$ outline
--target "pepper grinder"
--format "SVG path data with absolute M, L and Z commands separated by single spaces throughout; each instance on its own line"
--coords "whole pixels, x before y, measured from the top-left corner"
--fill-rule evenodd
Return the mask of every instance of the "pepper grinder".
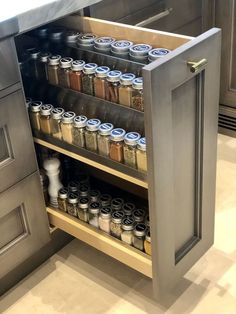
M 47 158 L 46 160 L 45 158 L 43 165 L 47 175 L 49 179 L 49 183 L 48 192 L 50 199 L 50 205 L 57 208 L 58 206 L 58 200 L 57 202 L 58 193 L 59 189 L 63 186 L 59 178 L 60 166 L 60 162 L 58 158 Z

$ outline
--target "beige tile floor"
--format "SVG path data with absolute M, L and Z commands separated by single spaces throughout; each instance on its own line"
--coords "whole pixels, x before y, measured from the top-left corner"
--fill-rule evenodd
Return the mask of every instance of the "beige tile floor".
M 203 314 L 236 313 L 236 140 L 219 134 L 218 147 L 217 195 L 216 199 L 215 244 L 187 274 L 176 290 L 176 297 L 164 305 L 157 304 L 151 297 L 151 281 L 143 276 L 114 260 L 78 241 L 74 240 L 14 288 L 0 300 L 0 313 L 17 314 L 78 314 L 90 314 L 110 313 L 114 314 L 133 313 L 137 314 L 146 313 L 154 314 L 165 313 L 181 314 L 186 313 Z

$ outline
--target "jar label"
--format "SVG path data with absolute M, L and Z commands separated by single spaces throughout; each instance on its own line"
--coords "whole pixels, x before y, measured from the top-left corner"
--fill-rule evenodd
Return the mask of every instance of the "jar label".
M 122 198 L 115 198 L 112 200 L 112 204 L 115 205 L 119 205 L 124 203 L 122 202 L 124 202 Z
M 74 60 L 70 57 L 64 57 L 60 59 L 60 63 L 64 63 L 67 64 L 72 62 Z
M 82 115 L 78 116 L 76 116 L 74 120 L 76 122 L 83 122 L 87 121 L 87 117 Z
M 75 193 L 70 193 L 68 197 L 70 199 L 77 199 L 78 197 L 79 196 Z
M 87 40 L 96 38 L 96 35 L 88 33 L 86 34 L 84 34 L 79 37 L 82 39 L 83 39 Z
M 99 129 L 102 131 L 109 131 L 113 129 L 113 124 L 109 123 L 105 123 L 101 124 Z
M 70 111 L 66 112 L 63 114 L 64 119 L 65 118 L 73 118 L 75 115 L 75 113 Z
M 88 63 L 84 65 L 84 69 L 95 69 L 97 66 L 97 64 L 93 63 Z
M 90 126 L 98 126 L 100 124 L 100 120 L 98 119 L 91 119 L 87 121 L 87 125 Z
M 96 42 L 97 43 L 112 43 L 114 40 L 114 38 L 110 37 L 101 37 L 97 39 Z
M 134 209 L 135 209 L 135 205 L 132 203 L 125 203 L 123 207 L 124 210 L 130 210 L 130 211 Z
M 66 194 L 68 193 L 68 189 L 64 187 L 60 189 L 58 193 L 61 194 L 67 195 Z
M 128 134 L 127 132 L 125 139 L 129 140 L 136 141 L 140 138 L 140 134 L 136 132 L 129 132 Z
M 99 196 L 100 192 L 97 190 L 91 190 L 90 192 L 90 196 L 96 197 L 94 196 Z
M 133 43 L 129 41 L 123 40 L 119 40 L 121 41 L 117 41 L 112 45 L 115 47 L 123 47 L 121 48 L 125 47 L 129 47 L 132 46 Z
M 144 210 L 140 209 L 136 209 L 138 210 L 135 210 L 133 214 L 135 215 L 133 216 L 140 217 L 144 216 L 145 213 Z
M 154 50 L 150 51 L 150 55 L 155 57 L 156 55 L 156 57 L 163 56 L 169 53 L 170 51 L 170 50 L 163 48 L 155 48 L 157 49 L 152 49 Z
M 81 185 L 83 186 L 80 186 L 79 191 L 84 192 L 88 191 L 89 189 L 89 187 L 85 185 Z
M 53 60 L 57 60 L 58 58 L 58 60 L 62 57 L 59 55 L 53 55 L 48 59 Z
M 92 202 L 90 205 L 91 208 L 95 209 L 100 207 L 100 203 L 98 202 Z
M 124 215 L 125 214 L 121 211 L 115 211 L 114 213 L 113 211 L 112 217 L 115 218 L 122 218 Z
M 120 136 L 124 136 L 125 134 L 125 130 L 120 128 L 115 128 L 117 129 L 113 129 L 111 133 L 111 135 L 115 137 Z
M 82 198 L 80 198 L 80 203 L 83 204 L 87 204 L 89 201 L 90 200 L 86 197 Z
M 74 60 L 72 63 L 72 65 L 76 65 L 83 66 L 85 65 L 85 61 L 81 60 Z
M 122 74 L 120 78 L 121 80 L 125 80 L 132 81 L 135 77 L 136 76 L 132 73 L 124 73 L 126 74 Z
M 52 110 L 52 114 L 62 114 L 64 111 L 64 109 L 62 108 L 53 108 Z
M 41 106 L 41 110 L 43 111 L 46 110 L 50 110 L 54 107 L 50 104 L 45 104 Z
M 142 223 L 140 223 L 136 225 L 135 229 L 138 231 L 142 232 L 146 230 L 146 225 Z
M 138 45 L 134 45 L 131 49 L 135 51 L 143 51 L 141 52 L 145 51 L 149 51 L 152 47 L 150 45 L 142 44 L 136 44 Z
M 100 66 L 96 68 L 96 73 L 108 73 L 110 69 L 109 67 L 105 66 Z
M 104 207 L 101 209 L 101 213 L 107 214 L 111 213 L 111 208 L 109 207 Z
M 117 70 L 113 70 L 109 72 L 108 75 L 110 77 L 120 77 L 121 73 L 122 75 L 121 71 Z
M 122 222 L 124 225 L 133 225 L 135 221 L 134 220 L 132 217 L 125 217 Z

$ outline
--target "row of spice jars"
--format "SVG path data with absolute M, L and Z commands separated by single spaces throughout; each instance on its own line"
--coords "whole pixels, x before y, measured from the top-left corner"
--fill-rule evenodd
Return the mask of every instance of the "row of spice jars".
M 67 188 L 61 188 L 58 193 L 58 205 L 60 210 L 64 211 L 73 216 L 78 218 L 83 221 L 88 223 L 96 228 L 98 228 L 120 240 L 134 247 L 151 255 L 151 240 L 149 226 L 149 216 L 146 216 L 146 212 L 142 209 L 136 209 L 134 203 L 125 203 L 122 198 L 116 198 L 112 199 L 110 195 L 106 194 L 102 194 L 97 190 L 89 190 L 88 185 L 80 185 L 77 189 L 75 182 L 71 182 Z
M 32 101 L 29 105 L 29 112 L 31 124 L 33 129 L 53 136 L 54 137 L 79 147 L 88 149 L 93 152 L 98 153 L 102 156 L 108 157 L 115 161 L 126 164 L 143 172 L 147 172 L 146 139 L 136 132 L 130 132 L 126 133 L 124 129 L 118 128 L 114 128 L 113 124 L 109 123 L 103 123 L 98 119 L 89 119 L 85 116 L 76 116 L 74 112 L 65 112 L 63 108 L 53 108 L 53 106 L 49 104 L 43 104 L 39 101 Z

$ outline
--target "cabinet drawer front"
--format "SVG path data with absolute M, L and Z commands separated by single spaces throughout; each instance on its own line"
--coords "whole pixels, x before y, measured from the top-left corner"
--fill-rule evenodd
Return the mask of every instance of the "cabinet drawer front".
M 2 234 L 0 242 L 0 262 L 1 266 L 0 275 L 0 279 L 28 258 L 50 240 L 48 222 L 45 209 L 45 205 L 43 200 L 38 171 L 6 191 L 0 194 L 0 229 Z
M 18 91 L 0 99 L 0 192 L 13 185 L 28 175 L 34 172 L 37 168 L 33 144 L 32 137 L 25 105 L 23 95 L 21 91 Z

